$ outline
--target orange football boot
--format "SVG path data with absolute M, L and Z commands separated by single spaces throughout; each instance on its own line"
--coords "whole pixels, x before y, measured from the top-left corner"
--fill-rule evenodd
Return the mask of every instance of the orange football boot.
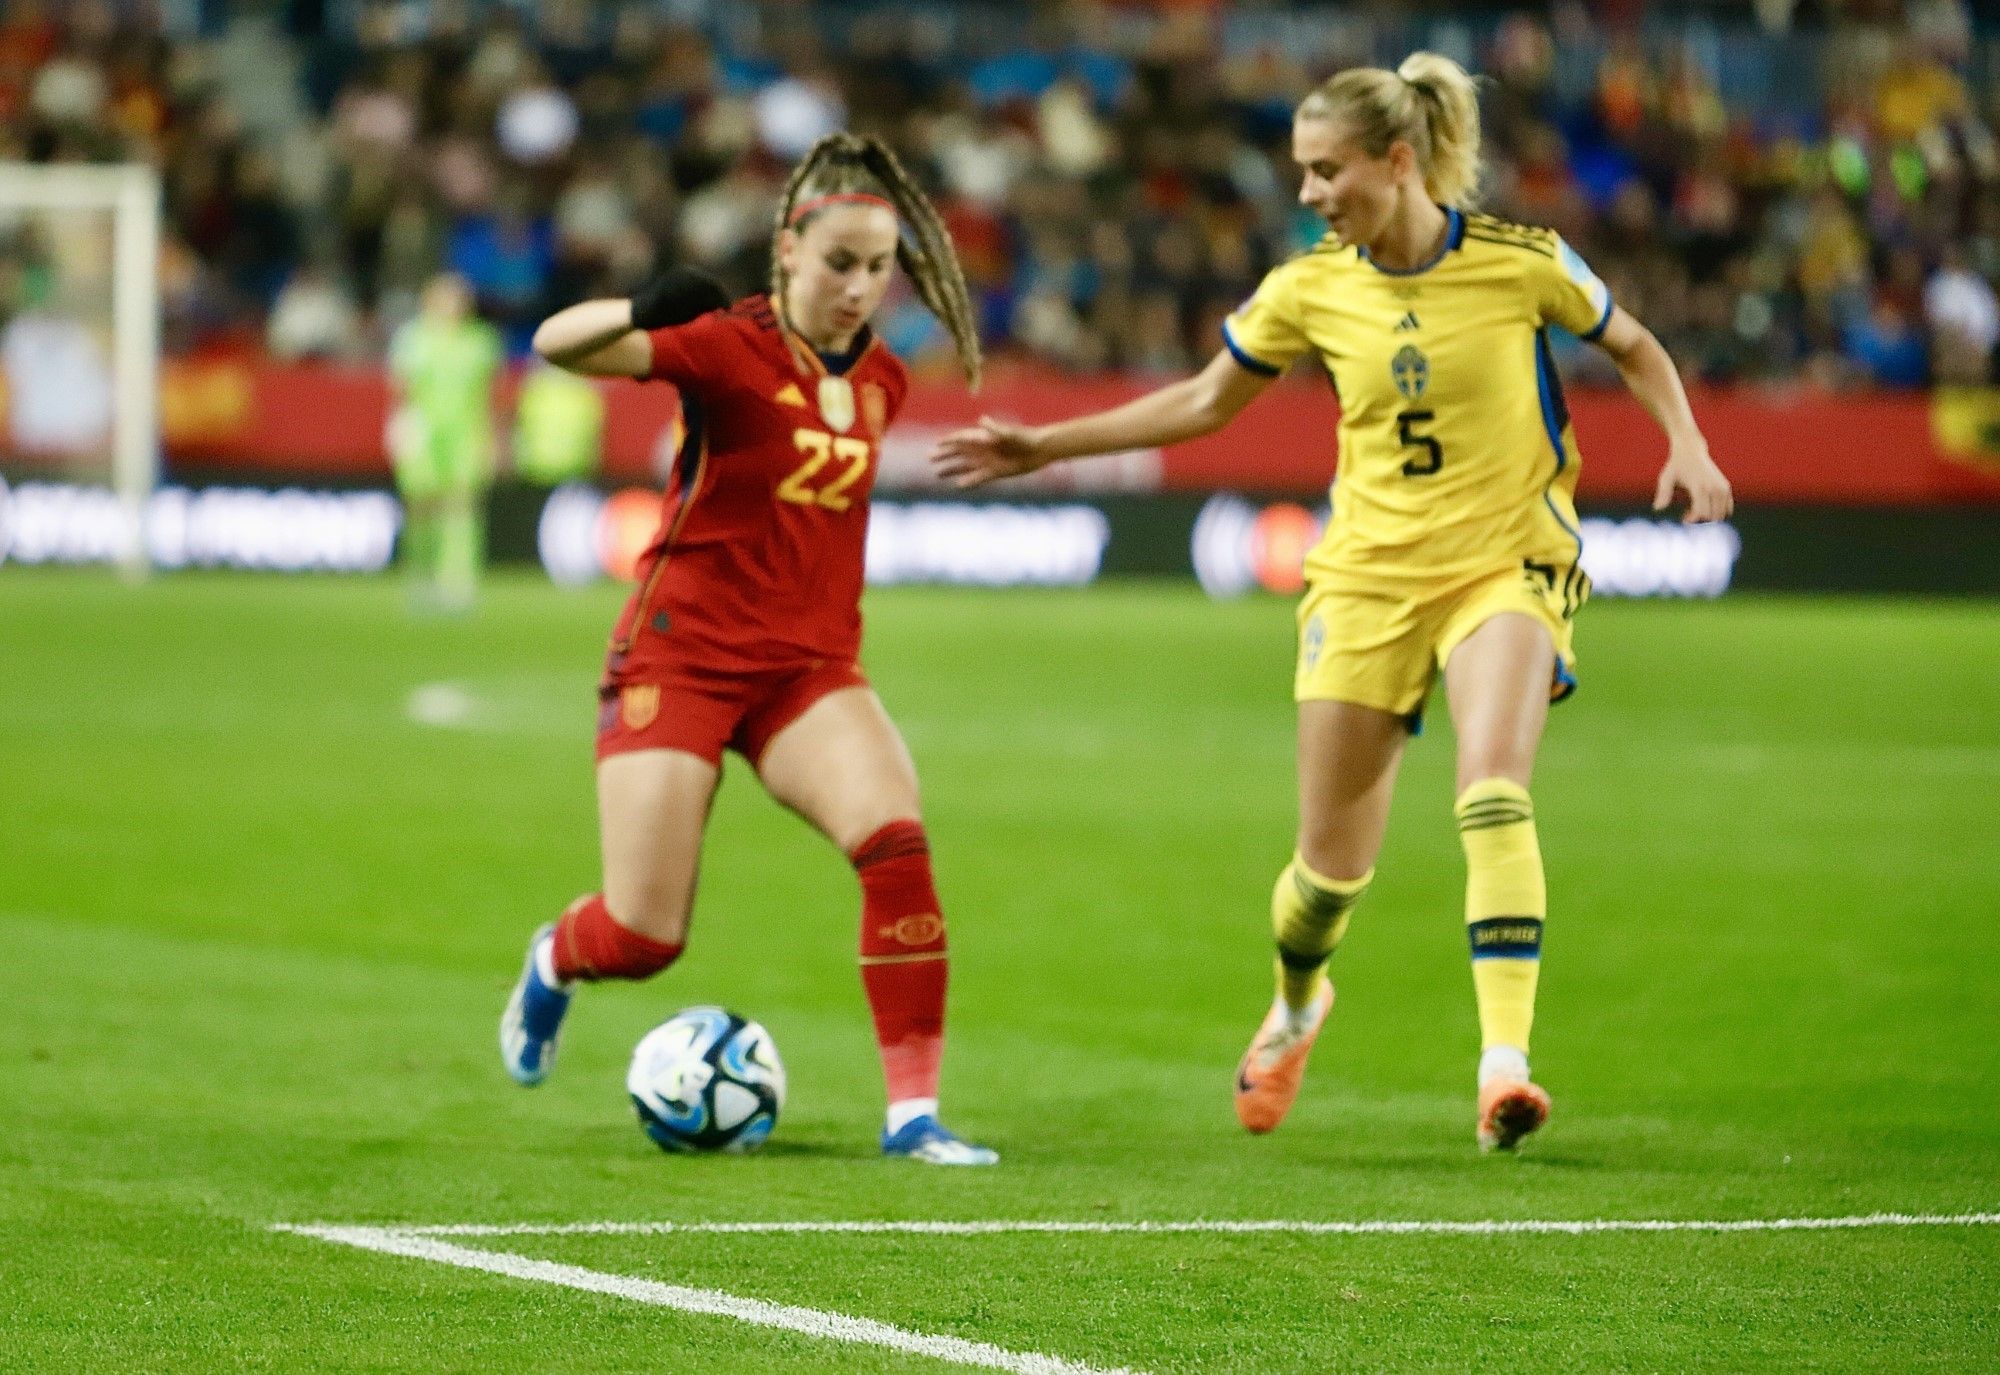
M 1546 1091 L 1531 1082 L 1496 1078 L 1481 1086 L 1478 1098 L 1477 1143 L 1482 1152 L 1513 1150 L 1524 1137 L 1543 1126 L 1551 1112 L 1551 1100 Z
M 1281 1000 L 1275 1001 L 1246 1053 L 1237 1072 L 1234 1100 L 1236 1113 L 1243 1126 L 1253 1133 L 1266 1133 L 1280 1125 L 1299 1093 L 1309 1053 L 1330 1011 L 1335 994 L 1331 981 L 1322 980 L 1320 994 L 1315 1000 L 1316 1014 L 1306 1029 L 1295 1034 L 1289 1030 L 1286 1009 Z

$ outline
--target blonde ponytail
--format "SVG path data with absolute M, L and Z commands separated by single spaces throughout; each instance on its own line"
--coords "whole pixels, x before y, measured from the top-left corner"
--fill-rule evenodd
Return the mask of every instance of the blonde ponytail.
M 1468 210 L 1476 204 L 1480 166 L 1480 121 L 1475 80 L 1456 61 L 1439 54 L 1421 51 L 1408 56 L 1395 72 L 1380 68 L 1355 68 L 1339 73 L 1311 92 L 1297 109 L 1296 117 L 1342 123 L 1370 157 L 1382 157 L 1398 139 L 1412 146 L 1428 194 L 1439 204 Z
M 1467 208 L 1476 200 L 1480 166 L 1481 128 L 1477 90 L 1473 79 L 1456 61 L 1432 52 L 1411 53 L 1396 71 L 1412 88 L 1420 100 L 1428 136 L 1429 158 L 1423 166 L 1427 191 L 1438 204 Z

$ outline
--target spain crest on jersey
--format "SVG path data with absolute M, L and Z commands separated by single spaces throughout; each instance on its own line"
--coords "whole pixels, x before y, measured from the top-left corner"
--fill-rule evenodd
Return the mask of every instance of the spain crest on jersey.
M 818 401 L 822 417 L 833 430 L 844 433 L 851 429 L 856 418 L 855 397 L 851 383 L 844 377 L 828 375 L 820 377 L 818 387 Z

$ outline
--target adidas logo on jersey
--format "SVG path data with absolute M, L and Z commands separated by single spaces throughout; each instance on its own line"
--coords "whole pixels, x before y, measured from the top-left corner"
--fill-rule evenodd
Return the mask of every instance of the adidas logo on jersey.
M 788 383 L 774 395 L 774 401 L 779 404 L 790 405 L 802 408 L 806 407 L 807 402 L 800 388 L 794 383 Z
M 1420 329 L 1420 323 L 1415 312 L 1411 310 L 1403 316 L 1394 327 L 1393 332 L 1402 332 Z

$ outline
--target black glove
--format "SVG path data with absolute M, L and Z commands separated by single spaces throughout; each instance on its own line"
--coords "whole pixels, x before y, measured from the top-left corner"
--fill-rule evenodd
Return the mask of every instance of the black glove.
M 631 296 L 631 315 L 633 328 L 651 330 L 686 323 L 710 311 L 727 307 L 730 301 L 727 291 L 717 279 L 701 269 L 687 266 L 673 266 L 657 272 Z

